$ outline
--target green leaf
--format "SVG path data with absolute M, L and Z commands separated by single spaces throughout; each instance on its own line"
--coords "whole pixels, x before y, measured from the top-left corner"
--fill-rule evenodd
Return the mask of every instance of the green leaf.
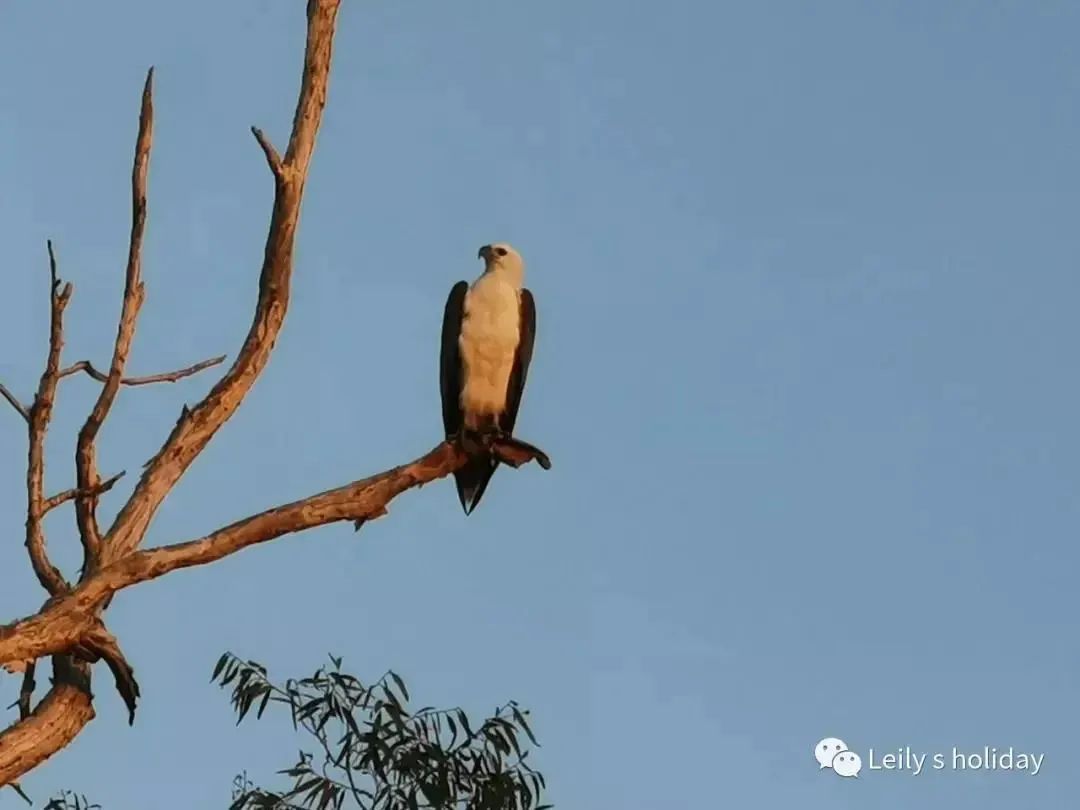
M 230 657 L 230 653 L 225 652 L 218 660 L 213 670 L 211 681 L 215 681 L 225 667 Z
M 458 708 L 457 712 L 459 721 L 462 727 L 470 738 L 474 736 L 469 724 L 468 719 L 464 711 Z
M 539 747 L 539 744 L 532 731 L 525 719 L 525 717 L 528 713 L 527 711 L 523 712 L 518 710 L 515 705 L 512 709 L 513 715 L 516 721 L 526 733 L 533 744 Z
M 321 782 L 321 778 L 315 777 L 298 784 L 285 796 L 290 797 L 298 796 L 314 787 L 317 789 Z
M 319 810 L 325 810 L 333 800 L 337 791 L 336 786 L 327 781 L 323 786 L 321 795 L 318 806 Z
M 352 733 L 357 737 L 361 737 L 361 732 L 352 711 L 344 711 L 344 717 L 347 725 Z
M 319 721 L 316 725 L 316 734 L 321 733 L 324 728 L 331 717 L 331 713 L 327 712 L 320 717 Z
M 255 696 L 251 690 L 247 689 L 243 689 L 243 691 L 238 691 L 236 696 L 238 712 L 237 725 L 241 723 L 244 717 L 249 711 Z
M 522 752 L 517 739 L 515 730 L 512 727 L 504 729 L 504 735 L 509 741 L 513 747 L 516 754 L 520 759 L 522 756 Z
M 306 719 L 317 712 L 324 699 L 321 697 L 316 697 L 308 701 L 300 707 L 297 712 L 297 717 L 300 721 Z
M 390 674 L 406 701 L 410 699 L 409 693 L 402 678 L 391 670 Z
M 261 719 L 262 716 L 267 706 L 268 702 L 272 695 L 272 693 L 268 688 L 263 696 L 257 712 L 257 719 Z
M 382 691 L 386 696 L 388 704 L 392 705 L 393 709 L 393 714 L 400 715 L 403 709 L 403 708 L 398 698 L 390 688 L 385 683 L 380 686 Z

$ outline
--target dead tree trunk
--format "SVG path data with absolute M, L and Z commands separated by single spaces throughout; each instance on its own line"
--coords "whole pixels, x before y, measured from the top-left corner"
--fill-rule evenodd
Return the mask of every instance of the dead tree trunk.
M 133 720 L 139 691 L 134 672 L 104 622 L 104 613 L 115 592 L 179 569 L 213 562 L 248 546 L 332 522 L 369 520 L 385 514 L 388 503 L 402 492 L 452 473 L 467 461 L 464 449 L 444 441 L 420 458 L 390 470 L 241 519 L 201 538 L 151 549 L 139 548 L 155 513 L 194 460 L 237 409 L 269 359 L 288 309 L 293 250 L 305 185 L 325 102 L 339 0 L 309 0 L 302 82 L 288 146 L 283 157 L 260 130 L 252 129 L 274 178 L 274 200 L 252 325 L 234 361 L 210 392 L 194 408 L 184 408 L 170 434 L 145 468 L 135 489 L 111 525 L 103 530 L 97 519 L 97 502 L 124 473 L 103 478 L 97 466 L 96 439 L 122 387 L 176 381 L 225 362 L 225 356 L 208 359 L 181 370 L 142 377 L 124 376 L 144 295 L 140 250 L 147 213 L 147 180 L 153 135 L 152 71 L 148 74 L 142 98 L 132 177 L 133 214 L 122 309 L 109 370 L 101 372 L 86 360 L 62 367 L 63 317 L 74 288 L 59 279 L 53 246 L 49 244 L 51 321 L 46 365 L 32 403 L 28 406 L 1 384 L 0 393 L 26 422 L 28 435 L 26 546 L 33 570 L 49 597 L 36 613 L 0 627 L 0 666 L 23 675 L 19 720 L 0 734 L 0 786 L 8 785 L 70 743 L 94 716 L 91 688 L 91 664 L 104 659 Z M 44 445 L 59 381 L 82 371 L 103 385 L 75 446 L 77 488 L 47 497 L 44 480 Z M 72 501 L 84 554 L 80 578 L 70 582 L 50 560 L 42 524 L 46 513 Z M 501 460 L 515 467 L 534 459 L 547 466 L 546 456 L 528 444 L 508 440 L 493 449 Z M 38 660 L 52 658 L 52 687 L 35 707 L 33 700 Z

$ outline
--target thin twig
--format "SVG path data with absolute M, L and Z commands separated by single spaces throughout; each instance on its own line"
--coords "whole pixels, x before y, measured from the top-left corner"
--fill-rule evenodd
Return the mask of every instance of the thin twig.
M 30 417 L 29 410 L 0 382 L 0 394 L 15 408 L 25 421 L 30 422 Z
M 132 387 L 158 383 L 173 383 L 196 374 L 208 368 L 221 364 L 226 359 L 226 355 L 220 355 L 181 369 L 174 371 L 138 377 L 123 377 L 120 381 L 120 385 Z M 96 381 L 104 383 L 108 382 L 108 376 L 94 367 L 90 361 L 84 359 L 62 370 L 59 375 L 60 379 L 71 376 L 79 372 L 84 372 Z
M 29 410 L 28 437 L 26 545 L 33 570 L 41 583 L 51 596 L 67 592 L 70 588 L 63 576 L 48 558 L 45 538 L 41 523 L 44 512 L 44 443 L 51 418 L 63 343 L 63 314 L 72 293 L 71 283 L 61 286 L 57 273 L 57 263 L 52 241 L 47 241 L 50 273 L 50 323 L 49 348 L 45 366 L 33 404 Z
M 42 512 L 43 515 L 63 504 L 81 495 L 90 496 L 98 496 L 108 491 L 125 475 L 126 471 L 121 472 L 101 482 L 89 492 L 83 493 L 76 489 L 68 489 L 50 497 L 44 501 Z
M 251 130 L 263 152 L 270 167 L 275 176 L 280 176 L 282 169 L 282 160 L 276 149 L 270 142 L 261 129 L 253 126 Z
M 76 455 L 77 496 L 75 501 L 77 522 L 84 549 L 84 577 L 94 570 L 100 552 L 101 536 L 96 517 L 97 499 L 93 492 L 100 480 L 97 468 L 95 443 L 98 432 L 108 415 L 119 389 L 135 333 L 137 318 L 144 299 L 144 286 L 141 279 L 141 253 L 147 206 L 146 190 L 153 131 L 153 105 L 152 100 L 153 68 L 149 68 L 144 85 L 132 173 L 132 221 L 122 306 L 112 360 L 106 381 L 92 410 L 78 436 Z
M 30 715 L 32 706 L 31 705 L 32 697 L 36 684 L 34 676 L 36 669 L 36 661 L 30 661 L 26 667 L 18 700 L 20 719 L 25 719 Z

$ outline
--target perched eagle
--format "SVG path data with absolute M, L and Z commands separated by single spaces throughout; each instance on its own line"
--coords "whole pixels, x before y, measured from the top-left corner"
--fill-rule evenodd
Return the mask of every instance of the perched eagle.
M 521 256 L 508 244 L 492 244 L 481 247 L 477 256 L 485 261 L 484 273 L 470 286 L 464 280 L 454 284 L 446 303 L 442 331 L 440 381 L 444 427 L 447 438 L 476 438 L 482 441 L 498 435 L 512 436 L 533 350 L 536 314 L 533 296 L 523 285 L 524 267 Z M 476 508 L 499 462 L 489 454 L 477 453 L 455 476 L 458 494 L 465 513 L 469 514 Z

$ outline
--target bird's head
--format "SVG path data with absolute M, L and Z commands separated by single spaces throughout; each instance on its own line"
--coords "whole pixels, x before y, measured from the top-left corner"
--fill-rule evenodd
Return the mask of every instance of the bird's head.
M 493 243 L 479 248 L 478 257 L 483 259 L 485 263 L 485 272 L 504 272 L 516 279 L 520 283 L 523 277 L 524 269 L 524 263 L 520 255 L 509 244 L 503 243 Z

